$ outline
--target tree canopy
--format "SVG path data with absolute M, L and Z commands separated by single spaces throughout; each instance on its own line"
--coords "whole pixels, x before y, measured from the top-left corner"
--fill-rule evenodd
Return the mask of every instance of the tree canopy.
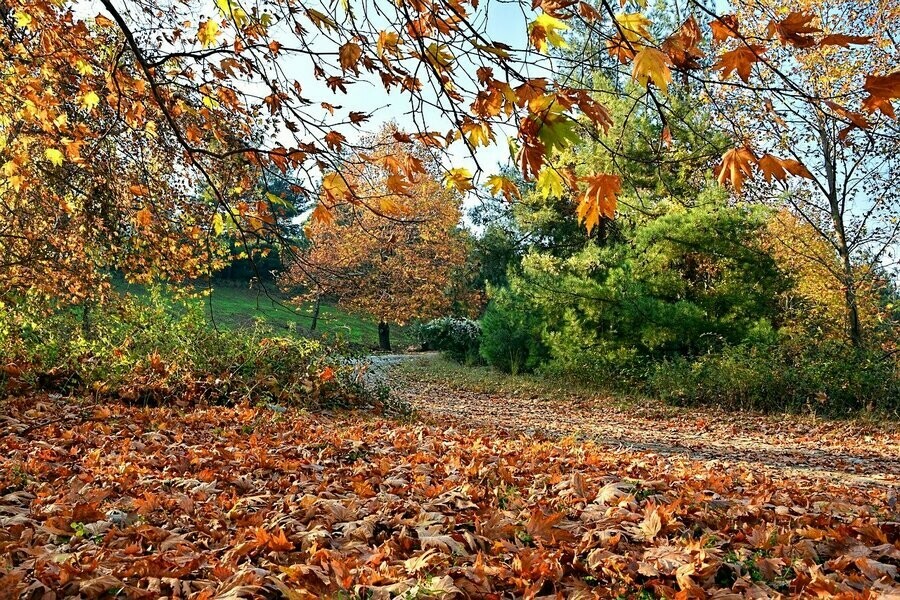
M 3 287 L 8 290 L 39 289 L 60 297 L 86 297 L 111 267 L 136 278 L 194 276 L 208 269 L 222 231 L 230 226 L 242 242 L 282 236 L 269 196 L 248 203 L 245 196 L 263 174 L 298 194 L 316 197 L 320 183 L 331 196 L 358 196 L 353 186 L 331 188 L 326 173 L 341 172 L 348 151 L 364 149 L 357 133 L 372 117 L 365 86 L 378 85 L 410 105 L 411 125 L 393 135 L 398 144 L 418 143 L 445 152 L 457 147 L 474 155 L 509 132 L 522 177 L 570 188 L 578 201 L 578 216 L 588 229 L 614 216 L 622 183 L 613 165 L 603 172 L 557 173 L 552 157 L 582 136 L 613 127 L 608 104 L 622 88 L 602 89 L 566 75 L 573 58 L 562 54 L 569 28 L 583 32 L 594 48 L 602 48 L 637 85 L 663 125 L 660 144 L 667 145 L 678 118 L 672 98 L 680 89 L 715 96 L 749 88 L 777 108 L 761 118 L 778 126 L 781 96 L 835 116 L 871 136 L 876 124 L 895 117 L 892 101 L 900 95 L 900 74 L 888 59 L 895 54 L 888 30 L 876 26 L 880 15 L 896 14 L 892 3 L 847 2 L 817 13 L 817 3 L 790 8 L 762 1 L 734 14 L 717 14 L 698 0 L 688 0 L 662 11 L 628 0 L 622 4 L 544 1 L 526 11 L 527 46 L 489 36 L 484 18 L 490 7 L 467 1 L 318 3 L 295 0 L 217 0 L 213 4 L 103 0 L 95 16 L 68 0 L 5 0 L 0 7 L 0 61 L 2 65 L 2 202 Z M 723 154 L 718 177 L 738 189 L 758 169 L 767 179 L 810 178 L 809 168 L 783 148 L 764 149 L 747 140 Z M 775 57 L 802 65 L 808 56 L 838 54 L 848 74 L 839 90 L 808 85 Z M 472 190 L 478 172 L 444 165 L 446 182 L 460 192 Z M 515 184 L 499 173 L 483 179 L 492 192 L 514 198 Z M 399 168 L 391 173 L 399 189 L 420 173 Z M 336 207 L 325 195 L 314 215 L 319 220 Z M 887 60 L 855 60 L 855 47 Z M 830 18 L 844 5 L 853 19 Z

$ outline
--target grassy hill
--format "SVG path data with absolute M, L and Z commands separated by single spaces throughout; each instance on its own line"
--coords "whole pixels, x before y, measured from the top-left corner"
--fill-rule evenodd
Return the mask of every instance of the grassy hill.
M 266 291 L 242 286 L 221 285 L 214 288 L 210 299 L 205 300 L 207 316 L 216 327 L 232 329 L 251 326 L 258 320 L 282 335 L 309 336 L 314 304 L 308 303 L 298 306 L 290 303 L 289 298 L 273 288 Z M 350 313 L 330 303 L 322 303 L 316 329 L 312 335 L 318 336 L 340 337 L 352 344 L 374 349 L 378 344 L 377 321 L 362 315 Z M 391 325 L 391 342 L 396 351 L 402 351 L 417 342 L 413 327 Z M 116 287 L 138 295 L 145 295 L 145 289 L 138 285 L 130 285 L 120 281 Z
M 292 332 L 297 335 L 306 335 L 312 322 L 313 308 L 312 303 L 296 306 L 288 303 L 287 298 L 270 289 L 268 294 L 261 290 L 254 290 L 242 287 L 221 286 L 214 289 L 210 303 L 211 315 L 217 326 L 233 328 L 251 325 L 258 318 L 277 331 Z M 347 312 L 334 305 L 322 303 L 316 330 L 317 335 L 341 336 L 352 343 L 370 347 L 377 347 L 378 339 L 377 324 L 375 320 Z M 391 326 L 391 344 L 400 351 L 416 341 L 411 327 Z

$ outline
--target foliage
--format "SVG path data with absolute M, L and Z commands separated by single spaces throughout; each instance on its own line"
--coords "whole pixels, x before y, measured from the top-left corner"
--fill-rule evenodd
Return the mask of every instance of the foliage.
M 463 318 L 443 317 L 427 322 L 419 327 L 419 339 L 424 350 L 439 350 L 455 361 L 469 365 L 476 363 L 480 360 L 479 351 L 481 336 L 481 328 L 478 322 Z
M 654 396 L 682 405 L 710 404 L 735 409 L 748 409 L 770 411 L 800 411 L 842 416 L 862 411 L 896 415 L 900 410 L 900 363 L 878 351 L 852 348 L 842 341 L 819 341 L 815 346 L 805 341 L 798 343 L 787 340 L 769 344 L 746 344 L 725 347 L 718 352 L 690 359 L 678 357 L 652 365 L 644 388 Z
M 693 209 L 664 203 L 657 205 L 657 218 L 639 220 L 621 234 L 625 241 L 600 247 L 592 244 L 566 260 L 533 253 L 524 260 L 522 275 L 513 279 L 512 286 L 528 304 L 527 310 L 540 315 L 545 325 L 541 335 L 556 359 L 567 360 L 583 349 L 594 355 L 597 351 L 654 356 L 703 353 L 724 343 L 739 343 L 764 321 L 771 323 L 778 317 L 775 295 L 788 284 L 772 259 L 759 248 L 758 237 L 766 222 L 766 210 L 725 206 L 715 191 L 703 195 Z
M 348 202 L 334 209 L 334 219 L 312 221 L 306 231 L 311 247 L 293 261 L 281 282 L 285 287 L 301 286 L 308 290 L 301 298 L 334 297 L 342 307 L 372 315 L 384 322 L 402 324 L 414 319 L 430 317 L 447 311 L 455 299 L 454 280 L 465 263 L 468 250 L 464 233 L 459 230 L 461 196 L 444 188 L 435 177 L 438 166 L 421 145 L 400 155 L 390 142 L 395 128 L 389 127 L 381 131 L 371 144 L 379 148 L 370 155 L 358 156 L 353 166 L 329 175 L 334 186 L 352 185 L 365 195 L 365 201 Z M 425 172 L 398 191 L 390 174 L 391 166 L 397 163 L 421 165 Z
M 784 239 L 782 253 L 794 253 L 796 262 L 819 260 L 829 289 L 841 293 L 840 311 L 834 321 L 855 346 L 870 346 L 876 341 L 869 337 L 877 324 L 870 306 L 864 306 L 880 279 L 882 265 L 897 266 L 890 257 L 900 239 L 896 221 L 900 200 L 894 176 L 900 165 L 900 133 L 894 121 L 892 107 L 861 91 L 879 85 L 879 79 L 864 74 L 897 69 L 898 49 L 893 40 L 900 9 L 898 0 L 859 2 L 852 0 L 754 0 L 741 3 L 734 16 L 748 36 L 779 36 L 781 47 L 765 47 L 764 54 L 736 40 L 725 40 L 722 47 L 729 49 L 718 64 L 727 76 L 731 69 L 724 56 L 744 55 L 747 61 L 737 74 L 748 86 L 714 92 L 718 124 L 739 141 L 723 165 L 719 180 L 730 179 L 740 193 L 744 177 L 754 170 L 763 176 L 748 187 L 744 196 L 785 208 L 802 221 L 807 232 Z M 757 85 L 772 83 L 771 72 L 784 72 L 792 87 L 761 92 Z M 782 24 L 767 24 L 771 14 L 787 14 Z M 824 104 L 799 92 L 813 89 L 817 98 L 829 98 Z M 821 261 L 821 246 L 827 247 L 827 259 Z M 900 84 L 900 73 L 893 73 L 894 85 Z M 804 48 L 802 53 L 791 52 L 791 46 Z M 815 43 L 818 36 L 833 43 Z M 775 159 L 773 155 L 786 157 L 787 161 Z
M 353 376 L 347 368 L 339 367 L 330 349 L 313 340 L 277 336 L 260 321 L 250 328 L 217 331 L 210 327 L 202 300 L 174 299 L 156 288 L 145 299 L 125 294 L 111 304 L 91 310 L 88 329 L 83 328 L 84 315 L 71 309 L 50 306 L 23 312 L 4 305 L 0 320 L 0 347 L 7 358 L 8 391 L 39 388 L 68 392 L 89 391 L 99 397 L 118 398 L 136 402 L 229 403 L 247 399 L 312 406 L 332 402 L 346 393 L 344 382 Z M 352 401 L 353 394 L 341 401 Z
M 533 370 L 545 357 L 546 350 L 542 341 L 541 334 L 542 323 L 535 312 L 530 311 L 528 306 L 509 289 L 501 289 L 493 293 L 486 311 L 481 320 L 482 336 L 480 351 L 485 360 L 492 366 L 504 372 L 513 374 Z
M 612 3 L 545 4 L 523 13 L 528 42 L 494 40 L 487 30 L 487 7 L 475 2 L 397 3 L 376 11 L 368 0 L 339 2 L 260 0 L 252 8 L 221 0 L 198 13 L 192 5 L 174 1 L 136 0 L 123 9 L 113 0 L 102 0 L 95 15 L 71 0 L 4 0 L 0 7 L 0 58 L 4 71 L 0 128 L 3 202 L 0 206 L 2 293 L 40 292 L 64 302 L 103 299 L 112 269 L 138 281 L 191 278 L 219 269 L 233 240 L 247 256 L 273 242 L 291 247 L 290 223 L 279 217 L 283 189 L 307 203 L 317 202 L 312 218 L 330 222 L 348 202 L 381 211 L 364 201 L 369 191 L 357 181 L 334 179 L 356 155 L 374 150 L 352 140 L 371 117 L 371 88 L 398 94 L 411 105 L 415 132 L 394 131 L 392 145 L 423 144 L 437 153 L 462 149 L 475 155 L 510 124 L 521 177 L 555 191 L 566 189 L 577 207 L 577 218 L 592 232 L 614 217 L 626 187 L 614 164 L 577 172 L 554 160 L 584 137 L 608 132 L 615 123 L 606 100 L 630 94 L 657 113 L 662 132 L 655 145 L 668 145 L 680 119 L 677 97 L 697 96 L 693 81 L 729 96 L 747 88 L 756 107 L 767 107 L 758 121 L 775 129 L 775 141 L 784 122 L 780 98 L 787 96 L 856 129 L 873 130 L 873 123 L 893 119 L 900 86 L 889 25 L 897 10 L 893 2 L 832 1 L 838 10 L 807 0 L 799 7 L 759 0 L 736 14 L 718 14 L 701 3 L 661 8 L 640 1 L 633 12 L 618 12 Z M 723 155 L 721 178 L 738 188 L 753 173 L 784 182 L 813 176 L 789 151 L 808 144 L 789 144 L 758 156 L 743 142 Z M 574 26 L 589 37 L 586 45 L 603 53 L 613 85 L 607 88 L 566 76 L 551 55 L 568 47 L 567 33 Z M 396 162 L 386 166 L 392 191 L 400 195 L 427 171 L 422 164 Z M 777 67 L 802 63 L 812 56 L 827 68 L 822 78 L 841 81 L 841 89 L 821 89 L 793 69 Z M 475 188 L 473 173 L 456 164 L 445 172 L 446 184 L 460 193 Z M 510 199 L 520 194 L 514 182 L 499 174 L 488 179 L 492 192 Z M 529 64 L 546 64 L 550 71 L 533 76 Z M 430 123 L 432 111 L 447 127 Z M 309 74 L 322 85 L 306 85 Z M 672 13 L 689 17 L 679 24 Z

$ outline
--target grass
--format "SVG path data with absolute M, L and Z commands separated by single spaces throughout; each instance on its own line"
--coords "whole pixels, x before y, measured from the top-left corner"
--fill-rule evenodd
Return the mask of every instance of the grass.
M 493 394 L 510 394 L 518 397 L 547 398 L 569 397 L 574 398 L 594 398 L 600 396 L 609 396 L 606 390 L 590 387 L 560 378 L 545 377 L 539 374 L 506 374 L 485 366 L 459 364 L 437 353 L 429 353 L 403 362 L 393 367 L 395 373 L 401 377 L 423 382 L 441 384 L 454 389 Z
M 272 289 L 267 292 L 244 287 L 221 285 L 213 289 L 211 297 L 205 301 L 210 321 L 218 327 L 233 329 L 247 327 L 259 320 L 277 332 L 309 337 L 313 311 L 313 303 L 305 303 L 299 306 L 291 304 L 287 297 Z M 322 303 L 314 336 L 339 337 L 354 345 L 376 348 L 378 344 L 377 322 L 373 319 L 347 312 L 332 304 Z M 391 344 L 398 352 L 417 342 L 413 327 L 391 325 Z M 128 286 L 132 292 L 142 293 L 134 286 Z

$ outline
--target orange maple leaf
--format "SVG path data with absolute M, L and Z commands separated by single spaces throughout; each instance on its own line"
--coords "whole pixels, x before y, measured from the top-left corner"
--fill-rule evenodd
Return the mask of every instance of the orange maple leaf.
M 815 41 L 809 34 L 820 32 L 820 29 L 810 24 L 815 15 L 796 11 L 790 13 L 786 18 L 780 21 L 771 21 L 768 27 L 768 32 L 770 36 L 777 34 L 782 43 L 786 45 L 792 45 L 798 48 L 806 48 L 816 45 Z
M 698 45 L 702 34 L 695 18 L 691 16 L 682 24 L 680 28 L 665 40 L 661 46 L 661 50 L 665 52 L 674 66 L 680 69 L 696 69 L 700 67 L 698 60 L 705 55 Z
M 739 37 L 738 30 L 738 19 L 736 15 L 732 14 L 726 14 L 718 17 L 709 23 L 711 28 L 714 41 L 720 42 L 725 41 L 732 37 Z
M 865 110 L 871 113 L 879 110 L 888 117 L 896 119 L 896 115 L 892 105 L 891 100 L 900 98 L 900 71 L 896 71 L 886 76 L 879 76 L 871 75 L 867 76 L 863 87 L 870 95 L 863 101 L 862 106 Z
M 872 36 L 861 36 L 838 34 L 831 34 L 823 37 L 819 42 L 819 46 L 833 45 L 840 46 L 847 48 L 852 44 L 855 45 L 867 45 L 872 43 Z
M 748 82 L 751 72 L 753 64 L 761 60 L 761 55 L 766 51 L 765 47 L 758 45 L 742 45 L 737 48 L 723 53 L 718 59 L 713 68 L 722 71 L 721 77 L 724 81 L 733 72 L 737 72 L 738 76 L 745 82 Z
M 599 222 L 601 215 L 609 219 L 614 219 L 617 203 L 617 196 L 621 191 L 621 176 L 602 174 L 588 177 L 581 179 L 587 184 L 584 192 L 581 196 L 577 210 L 579 221 L 584 223 L 589 234 Z
M 730 181 L 734 187 L 735 191 L 739 193 L 742 189 L 743 181 L 753 173 L 753 165 L 757 163 L 757 158 L 750 148 L 746 146 L 731 149 L 723 155 L 722 162 L 717 168 L 718 180 L 721 185 L 725 185 L 725 181 Z

